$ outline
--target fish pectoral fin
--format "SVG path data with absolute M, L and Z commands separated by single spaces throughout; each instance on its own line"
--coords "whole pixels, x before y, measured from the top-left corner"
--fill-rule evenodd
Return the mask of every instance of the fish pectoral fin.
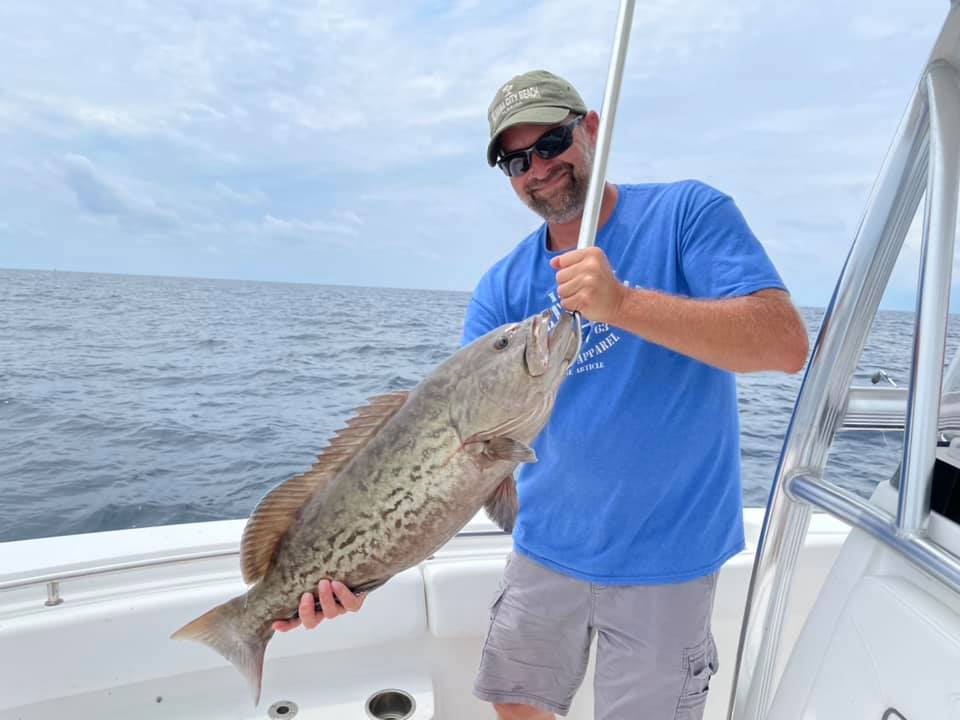
M 512 533 L 518 512 L 519 505 L 515 481 L 512 475 L 509 475 L 499 484 L 493 493 L 484 504 L 484 508 L 489 518 L 498 526 L 507 533 Z
M 507 461 L 521 463 L 532 463 L 538 461 L 535 451 L 524 443 L 508 437 L 495 437 L 485 442 L 482 455 L 492 461 Z

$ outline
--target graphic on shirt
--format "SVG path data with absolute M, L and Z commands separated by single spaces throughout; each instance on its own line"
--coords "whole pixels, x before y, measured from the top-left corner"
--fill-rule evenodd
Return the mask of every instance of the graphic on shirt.
M 623 331 L 606 323 L 598 323 L 582 318 L 581 330 L 582 334 L 581 351 L 577 359 L 567 372 L 568 376 L 576 375 L 606 369 L 607 365 L 604 354 L 614 346 L 620 339 Z M 547 295 L 551 303 L 549 307 L 552 315 L 550 330 L 554 326 L 564 311 L 555 286 Z M 629 281 L 622 281 L 625 286 L 630 287 Z

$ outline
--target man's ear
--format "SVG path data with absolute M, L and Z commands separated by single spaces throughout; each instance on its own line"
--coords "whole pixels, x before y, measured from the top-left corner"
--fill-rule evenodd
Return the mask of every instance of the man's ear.
M 600 122 L 599 114 L 595 111 L 591 110 L 585 115 L 583 122 L 592 141 L 596 142 L 599 130 L 599 120 Z

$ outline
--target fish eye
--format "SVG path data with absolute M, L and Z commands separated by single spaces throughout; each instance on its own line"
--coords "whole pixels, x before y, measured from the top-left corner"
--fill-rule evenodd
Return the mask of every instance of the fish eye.
M 506 335 L 502 335 L 496 340 L 494 344 L 494 349 L 501 350 L 507 347 L 509 341 Z

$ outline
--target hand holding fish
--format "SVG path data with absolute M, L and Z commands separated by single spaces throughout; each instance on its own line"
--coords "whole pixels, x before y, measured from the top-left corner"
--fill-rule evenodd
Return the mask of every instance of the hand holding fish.
M 615 320 L 628 289 L 618 281 L 603 250 L 596 247 L 589 247 L 570 251 L 551 259 L 550 264 L 555 271 L 559 297 L 564 308 L 572 312 L 578 312 L 588 320 L 616 324 Z
M 298 608 L 299 617 L 288 620 L 278 620 L 273 623 L 273 629 L 280 632 L 285 632 L 295 629 L 302 624 L 305 629 L 313 629 L 325 619 L 332 619 L 348 612 L 356 612 L 361 608 L 365 599 L 366 593 L 353 594 L 343 583 L 323 579 L 318 584 L 316 595 L 312 593 L 303 593 Z M 319 598 L 320 608 L 316 607 Z

